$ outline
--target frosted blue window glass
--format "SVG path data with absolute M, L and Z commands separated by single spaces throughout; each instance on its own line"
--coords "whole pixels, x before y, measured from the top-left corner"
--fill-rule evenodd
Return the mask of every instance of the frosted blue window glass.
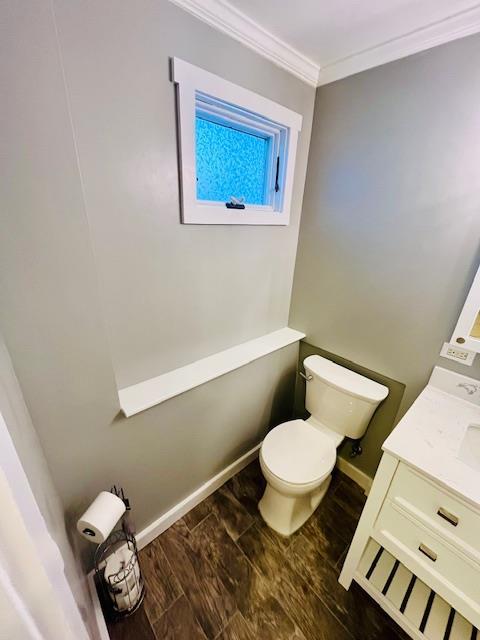
M 197 182 L 197 199 L 211 201 L 229 202 L 232 197 L 243 198 L 246 204 L 266 204 L 266 192 L 267 166 L 269 147 L 269 140 L 210 121 L 196 116 L 196 160 Z

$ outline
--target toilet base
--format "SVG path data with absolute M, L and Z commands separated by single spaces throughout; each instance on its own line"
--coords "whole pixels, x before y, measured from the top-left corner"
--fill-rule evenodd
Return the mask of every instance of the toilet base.
M 292 496 L 281 493 L 267 482 L 265 492 L 258 505 L 260 513 L 268 526 L 283 536 L 289 536 L 299 529 L 309 518 L 317 508 L 325 495 L 330 484 L 332 476 L 330 474 L 321 484 L 320 486 L 309 493 L 302 495 L 296 495 Z

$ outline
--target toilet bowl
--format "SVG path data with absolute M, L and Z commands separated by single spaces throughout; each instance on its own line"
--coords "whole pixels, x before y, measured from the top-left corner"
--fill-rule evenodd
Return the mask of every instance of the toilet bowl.
M 320 504 L 328 489 L 336 459 L 337 448 L 346 436 L 357 439 L 362 437 L 377 406 L 388 394 L 388 388 L 338 365 L 320 356 L 310 356 L 303 362 L 307 375 L 306 408 L 312 415 L 306 420 L 292 420 L 278 425 L 267 434 L 261 446 L 259 458 L 262 471 L 267 483 L 265 491 L 259 503 L 259 510 L 265 522 L 273 529 L 284 536 L 289 536 L 302 526 Z
M 259 458 L 262 472 L 267 482 L 266 490 L 259 504 L 259 510 L 263 518 L 268 525 L 282 535 L 289 536 L 302 525 L 319 505 L 329 486 L 336 459 L 336 449 L 333 441 L 300 419 L 279 425 L 267 435 L 262 445 Z

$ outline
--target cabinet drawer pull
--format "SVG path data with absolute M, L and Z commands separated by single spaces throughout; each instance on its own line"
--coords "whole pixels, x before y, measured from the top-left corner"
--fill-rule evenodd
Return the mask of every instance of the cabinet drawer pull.
M 439 516 L 454 526 L 457 526 L 459 522 L 459 518 L 453 514 L 442 507 L 440 507 L 437 512 L 438 517 Z
M 428 557 L 431 561 L 435 562 L 437 559 L 437 554 L 428 547 L 422 543 L 418 546 L 418 550 Z

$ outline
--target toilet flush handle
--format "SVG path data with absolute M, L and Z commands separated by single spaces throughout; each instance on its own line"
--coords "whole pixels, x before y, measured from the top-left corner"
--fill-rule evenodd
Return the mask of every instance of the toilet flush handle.
M 311 375 L 305 375 L 303 372 L 299 371 L 299 375 L 307 381 L 307 382 L 313 380 L 313 376 Z

